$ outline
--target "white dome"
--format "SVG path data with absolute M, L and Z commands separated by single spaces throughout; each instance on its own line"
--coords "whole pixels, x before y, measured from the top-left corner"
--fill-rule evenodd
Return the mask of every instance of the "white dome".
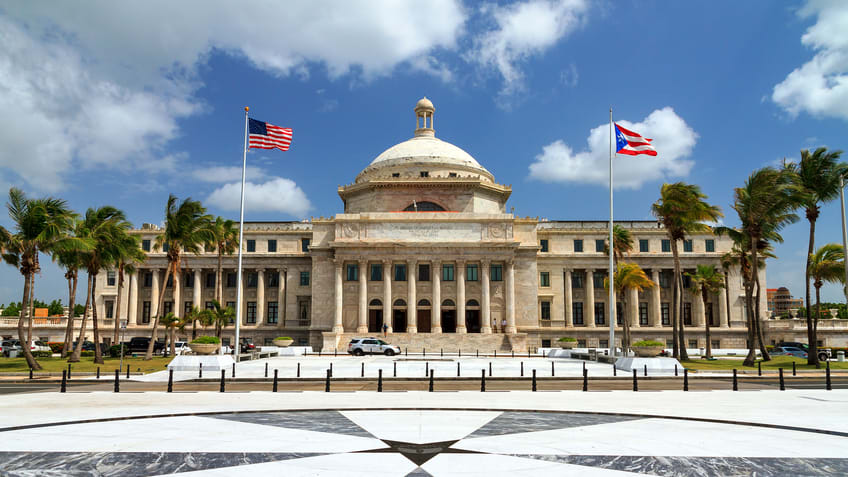
M 382 165 L 396 165 L 403 162 L 426 163 L 463 166 L 485 170 L 472 156 L 462 149 L 452 144 L 430 136 L 418 136 L 393 146 L 382 153 L 372 161 L 369 167 L 378 167 Z

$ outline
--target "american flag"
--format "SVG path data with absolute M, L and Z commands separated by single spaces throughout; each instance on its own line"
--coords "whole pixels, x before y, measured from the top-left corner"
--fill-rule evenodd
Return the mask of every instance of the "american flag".
M 284 151 L 288 150 L 292 140 L 292 129 L 272 125 L 264 122 L 249 118 L 249 143 L 248 148 L 272 149 L 276 148 Z

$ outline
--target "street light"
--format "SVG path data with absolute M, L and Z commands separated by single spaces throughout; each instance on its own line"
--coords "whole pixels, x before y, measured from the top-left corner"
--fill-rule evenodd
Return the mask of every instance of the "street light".
M 844 194 L 844 186 L 845 188 L 844 179 L 847 174 L 840 174 L 839 180 L 841 212 L 843 243 L 843 253 L 848 252 L 848 234 L 846 231 L 846 216 Z M 848 300 L 848 256 L 843 259 L 845 267 L 845 284 L 843 291 L 846 295 L 846 300 Z

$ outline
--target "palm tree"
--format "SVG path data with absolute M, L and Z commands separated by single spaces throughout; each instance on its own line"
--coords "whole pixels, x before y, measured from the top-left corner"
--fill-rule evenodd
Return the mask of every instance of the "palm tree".
M 715 222 L 723 216 L 719 207 L 710 204 L 705 201 L 706 197 L 697 185 L 678 182 L 671 184 L 663 184 L 660 193 L 660 199 L 652 205 L 652 213 L 663 225 L 669 239 L 673 256 L 674 270 L 673 302 L 672 313 L 673 339 L 673 354 L 675 358 L 688 359 L 685 342 L 684 330 L 680 318 L 682 314 L 682 292 L 683 288 L 678 246 L 678 241 L 684 240 L 687 235 L 698 233 L 710 233 L 712 228 L 704 222 Z
M 808 355 L 808 364 L 818 365 L 818 355 L 816 351 L 817 335 L 811 312 L 811 294 L 810 290 L 811 268 L 811 259 L 814 254 L 815 232 L 816 222 L 820 214 L 820 204 L 834 200 L 838 197 L 840 188 L 839 178 L 848 172 L 848 164 L 837 162 L 843 151 L 829 151 L 823 146 L 811 153 L 806 149 L 801 151 L 801 159 L 799 163 L 790 165 L 793 175 L 793 179 L 798 188 L 795 190 L 796 198 L 805 212 L 806 217 L 810 225 L 805 282 L 806 314 L 808 341 L 810 348 Z
M 54 253 L 52 258 L 60 266 L 66 270 L 64 275 L 68 282 L 69 299 L 68 316 L 64 339 L 64 344 L 61 353 L 61 357 L 64 358 L 72 352 L 71 348 L 73 340 L 73 330 L 75 319 L 74 312 L 78 283 L 79 270 L 83 265 L 83 258 L 84 252 L 80 250 L 68 250 Z M 79 238 L 83 222 L 77 219 L 74 222 L 73 230 L 69 233 Z
M 175 341 L 176 329 L 184 330 L 187 321 L 183 318 L 176 316 L 173 312 L 169 312 L 159 320 L 169 331 L 168 335 L 170 342 L 170 356 L 175 356 Z
M 614 289 L 615 293 L 622 297 L 626 296 L 627 291 L 633 289 L 639 292 L 652 288 L 655 284 L 636 263 L 622 262 L 618 264 L 614 274 Z M 622 348 L 625 353 L 631 347 L 630 325 L 623 309 L 621 314 L 626 317 L 622 320 L 623 324 L 624 336 L 622 342 Z M 607 277 L 604 282 L 605 289 L 609 290 L 609 281 Z M 629 306 L 638 306 L 638 303 L 630 303 Z
M 197 306 L 193 306 L 189 312 L 184 317 L 186 324 L 191 323 L 192 327 L 192 339 L 196 338 L 196 325 L 199 320 L 203 326 L 203 310 Z
M 845 252 L 841 245 L 834 243 L 830 243 L 821 247 L 813 254 L 809 258 L 809 267 L 808 272 L 814 281 L 816 300 L 816 308 L 813 320 L 813 331 L 817 331 L 818 320 L 820 317 L 820 290 L 824 282 L 839 283 L 845 284 L 844 266 Z M 808 354 L 816 352 L 811 348 Z
M 238 229 L 234 221 L 218 216 L 212 225 L 214 234 L 214 240 L 206 245 L 209 247 L 214 247 L 217 253 L 217 269 L 215 285 L 215 297 L 219 302 L 223 300 L 222 267 L 222 263 L 223 255 L 231 255 L 236 252 L 238 246 L 239 236 Z
M 91 247 L 90 243 L 68 234 L 73 227 L 76 214 L 69 208 L 64 200 L 48 197 L 37 199 L 30 199 L 19 189 L 14 187 L 9 190 L 9 199 L 6 205 L 14 226 L 14 233 L 4 230 L 1 234 L 5 243 L 3 253 L 3 260 L 19 269 L 24 278 L 23 297 L 18 325 L 18 333 L 23 353 L 30 368 L 34 370 L 42 369 L 33 356 L 27 343 L 31 342 L 33 319 L 29 320 L 28 332 L 24 334 L 23 321 L 26 310 L 31 310 L 34 297 L 34 276 L 40 271 L 39 253 L 53 253 L 79 249 L 87 249 Z
M 168 198 L 165 214 L 165 225 L 163 233 L 156 238 L 156 246 L 164 250 L 167 246 L 167 257 L 168 263 L 163 283 L 167 284 L 170 277 L 174 276 L 178 277 L 181 270 L 181 252 L 187 252 L 198 254 L 202 253 L 202 244 L 212 243 L 215 239 L 214 234 L 212 217 L 206 214 L 206 210 L 199 201 L 195 201 L 187 198 L 177 205 L 178 198 L 172 194 Z M 150 343 L 144 359 L 148 360 L 152 359 L 154 347 L 157 337 L 159 318 L 158 314 L 154 320 Z M 157 310 L 162 310 L 167 286 L 162 286 L 160 293 Z
M 144 262 L 146 258 L 146 254 L 140 249 L 138 236 L 132 235 L 123 230 L 116 244 L 115 255 L 114 259 L 117 266 L 117 290 L 116 309 L 113 336 L 113 343 L 118 343 L 120 334 L 121 311 L 122 292 L 124 285 L 125 278 L 124 277 L 125 273 L 131 275 L 135 273 L 136 269 L 136 265 Z M 132 302 L 129 306 L 133 306 Z
M 633 250 L 633 239 L 629 230 L 617 224 L 615 224 L 613 228 L 613 256 L 615 263 L 619 262 Z M 607 240 L 604 247 L 604 252 L 607 256 L 609 253 L 609 244 Z
M 213 309 L 203 311 L 210 312 L 204 317 L 209 320 L 209 324 L 215 326 L 216 332 L 216 336 L 220 339 L 222 338 L 223 328 L 231 323 L 235 317 L 235 312 L 231 306 L 224 307 L 216 300 L 212 301 Z
M 724 289 L 729 290 L 729 275 L 731 267 L 734 265 L 734 255 L 732 251 L 728 251 L 720 257 L 720 262 L 723 274 L 724 284 Z M 725 292 L 725 303 L 728 316 L 728 326 L 730 319 L 731 311 L 730 294 Z
M 753 286 L 756 286 L 758 298 L 760 291 L 759 268 L 759 252 L 765 242 L 783 242 L 778 230 L 798 220 L 798 216 L 792 212 L 797 207 L 796 188 L 792 185 L 791 169 L 785 168 L 780 170 L 770 167 L 766 167 L 753 172 L 746 181 L 743 187 L 736 188 L 733 208 L 737 211 L 742 225 L 741 229 L 747 236 L 747 244 L 749 248 L 752 284 L 746 287 L 746 302 L 750 313 L 754 313 L 750 322 L 756 326 L 753 330 L 749 328 L 749 352 L 744 362 L 745 366 L 752 366 L 755 359 L 755 341 L 759 342 L 761 352 L 764 360 L 770 359 L 763 339 L 758 299 L 755 307 L 753 299 Z
M 716 267 L 709 265 L 698 265 L 696 269 L 695 273 L 687 273 L 691 281 L 693 294 L 700 294 L 705 308 L 708 302 L 710 295 L 716 295 L 725 287 L 724 276 Z M 712 358 L 710 326 L 711 324 L 709 319 L 705 316 L 706 358 Z

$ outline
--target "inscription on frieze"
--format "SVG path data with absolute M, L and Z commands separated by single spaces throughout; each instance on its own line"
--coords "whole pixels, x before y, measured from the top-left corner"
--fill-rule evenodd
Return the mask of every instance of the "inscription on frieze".
M 481 241 L 482 228 L 480 223 L 372 223 L 367 225 L 366 236 L 369 239 L 407 240 L 412 241 L 422 240 L 435 241 Z

